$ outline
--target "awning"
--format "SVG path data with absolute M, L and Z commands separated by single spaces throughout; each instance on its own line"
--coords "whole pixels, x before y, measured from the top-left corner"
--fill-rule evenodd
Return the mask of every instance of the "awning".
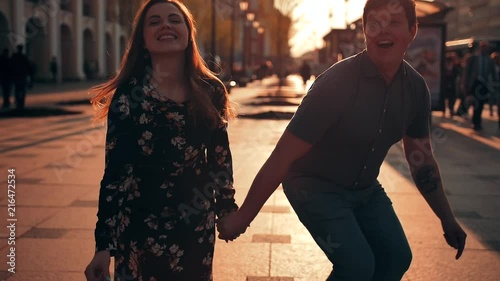
M 433 17 L 431 18 L 444 18 L 447 12 L 448 12 L 453 9 L 448 5 L 444 3 L 439 1 L 427 0 L 415 0 L 416 6 L 416 11 L 417 17 L 420 19 Z

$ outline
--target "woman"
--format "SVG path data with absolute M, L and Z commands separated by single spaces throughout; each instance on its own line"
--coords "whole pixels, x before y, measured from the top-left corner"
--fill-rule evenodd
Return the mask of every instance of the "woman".
M 143 4 L 136 16 L 133 32 L 118 75 L 108 82 L 91 90 L 95 95 L 91 103 L 99 109 L 96 114 L 97 120 L 107 116 L 108 124 L 106 139 L 106 166 L 100 188 L 98 218 L 95 231 L 96 249 L 95 256 L 85 270 L 87 280 L 109 280 L 110 255 L 115 257 L 115 280 L 212 280 L 212 263 L 215 239 L 214 219 L 237 210 L 232 183 L 232 162 L 227 133 L 227 121 L 234 116 L 225 87 L 207 68 L 199 53 L 195 39 L 196 32 L 192 15 L 185 6 L 176 0 L 150 0 Z

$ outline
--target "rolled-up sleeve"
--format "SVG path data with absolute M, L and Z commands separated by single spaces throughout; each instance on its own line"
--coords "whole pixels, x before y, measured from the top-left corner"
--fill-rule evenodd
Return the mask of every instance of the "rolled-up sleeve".
M 337 123 L 343 111 L 347 105 L 347 101 L 351 93 L 345 93 L 340 82 L 341 78 L 332 73 L 318 77 L 302 101 L 287 127 L 287 131 L 307 142 L 311 144 L 315 144 L 319 141 L 332 125 Z

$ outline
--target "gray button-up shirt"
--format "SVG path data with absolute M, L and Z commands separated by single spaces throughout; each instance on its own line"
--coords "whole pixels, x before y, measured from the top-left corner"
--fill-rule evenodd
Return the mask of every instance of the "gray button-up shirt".
M 430 100 L 429 91 L 424 80 L 407 62 L 403 62 L 392 83 L 388 86 L 364 51 L 332 66 L 318 77 L 302 102 L 287 128 L 289 132 L 314 145 L 308 153 L 293 164 L 289 172 L 289 176 L 314 176 L 330 180 L 335 184 L 351 188 L 361 188 L 375 183 L 378 176 L 380 167 L 390 147 L 405 135 L 415 138 L 421 138 L 429 135 L 430 110 Z

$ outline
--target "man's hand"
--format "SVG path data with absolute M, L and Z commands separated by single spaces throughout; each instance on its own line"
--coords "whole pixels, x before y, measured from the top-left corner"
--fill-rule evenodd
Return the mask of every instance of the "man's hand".
M 455 219 L 449 219 L 441 221 L 444 234 L 447 244 L 456 249 L 457 249 L 457 253 L 455 257 L 458 260 L 464 251 L 466 240 L 467 235 Z
M 231 240 L 231 241 L 235 239 L 245 232 L 247 227 L 248 227 L 248 223 L 245 223 L 241 217 L 238 212 L 233 212 L 217 220 L 217 229 L 219 232 L 218 238 L 226 241 Z

